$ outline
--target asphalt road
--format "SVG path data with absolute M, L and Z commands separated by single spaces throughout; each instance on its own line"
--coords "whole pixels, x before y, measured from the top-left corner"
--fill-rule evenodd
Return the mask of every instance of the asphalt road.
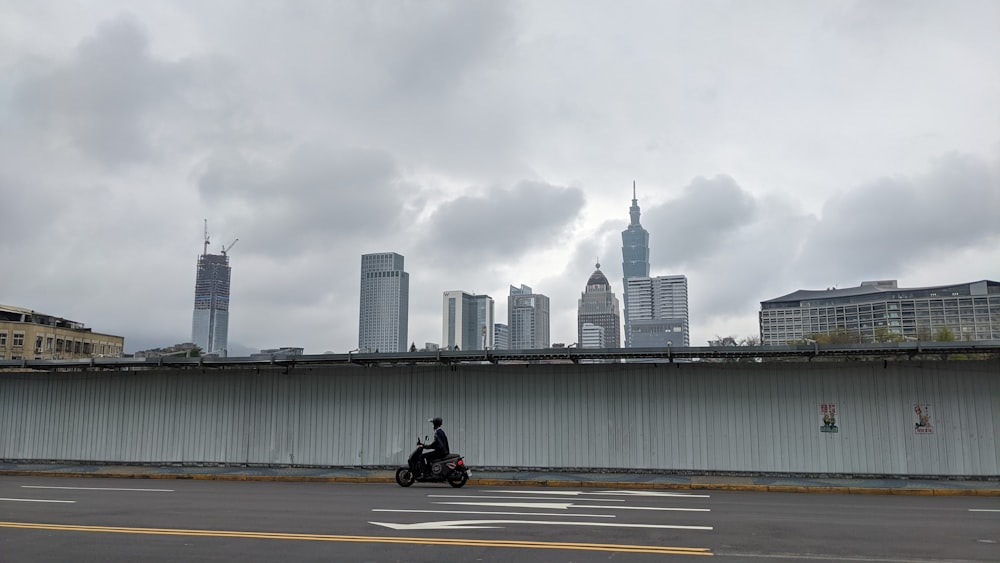
M 467 486 L 463 489 L 419 484 L 407 489 L 385 484 L 0 477 L 0 560 L 5 562 L 88 561 L 402 561 L 571 562 L 695 560 L 708 555 L 731 561 L 1000 561 L 1000 497 L 946 497 L 728 492 L 681 492 L 630 490 Z

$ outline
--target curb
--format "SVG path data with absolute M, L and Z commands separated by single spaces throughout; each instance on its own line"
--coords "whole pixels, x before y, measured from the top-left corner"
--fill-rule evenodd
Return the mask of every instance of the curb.
M 842 487 L 826 485 L 807 486 L 799 485 L 730 484 L 720 483 L 676 483 L 593 481 L 526 479 L 470 478 L 469 485 L 490 486 L 605 488 L 654 490 L 709 490 L 743 492 L 879 495 L 920 496 L 1000 496 L 1000 488 L 981 489 L 864 487 Z M 156 473 L 70 472 L 15 470 L 0 470 L 0 476 L 87 478 L 212 480 L 229 481 L 352 483 L 362 483 L 395 484 L 392 476 L 333 476 L 226 474 L 196 473 Z

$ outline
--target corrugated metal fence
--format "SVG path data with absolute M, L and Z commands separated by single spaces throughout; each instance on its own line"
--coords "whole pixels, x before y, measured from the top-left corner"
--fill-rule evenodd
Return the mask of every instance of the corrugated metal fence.
M 994 476 L 1000 474 L 1000 361 L 905 361 L 854 363 L 500 365 L 363 367 L 345 366 L 275 369 L 0 374 L 0 459 L 144 463 L 208 463 L 347 466 L 389 466 L 403 463 L 417 436 L 430 433 L 429 416 L 442 415 L 454 450 L 465 455 L 469 465 L 486 467 L 597 468 L 697 471 Z M 823 411 L 835 416 L 824 432 Z

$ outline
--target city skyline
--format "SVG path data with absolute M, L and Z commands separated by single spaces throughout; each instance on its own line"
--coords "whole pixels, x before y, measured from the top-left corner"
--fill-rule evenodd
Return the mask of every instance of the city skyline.
M 360 255 L 389 249 L 406 257 L 410 270 L 408 341 L 417 344 L 441 339 L 441 292 L 457 288 L 498 298 L 497 321 L 504 322 L 508 284 L 525 283 L 551 299 L 550 341 L 569 344 L 578 339 L 576 300 L 597 258 L 619 299 L 624 300 L 621 232 L 629 226 L 629 198 L 641 205 L 641 226 L 649 232 L 650 277 L 683 273 L 689 282 L 691 343 L 759 334 L 759 302 L 800 289 L 854 286 L 860 280 L 897 279 L 906 288 L 1000 279 L 1000 55 L 1000 4 L 990 0 L 943 2 L 685 2 L 642 0 L 621 5 L 598 2 L 396 2 L 264 4 L 105 0 L 80 4 L 39 0 L 0 7 L 0 64 L 4 78 L 0 107 L 4 220 L 0 222 L 0 261 L 27 274 L 0 278 L 0 301 L 80 320 L 106 333 L 124 335 L 127 353 L 188 341 L 192 326 L 192 273 L 206 216 L 215 232 L 241 236 L 231 258 L 229 356 L 263 348 L 303 347 L 307 353 L 342 352 L 358 347 Z

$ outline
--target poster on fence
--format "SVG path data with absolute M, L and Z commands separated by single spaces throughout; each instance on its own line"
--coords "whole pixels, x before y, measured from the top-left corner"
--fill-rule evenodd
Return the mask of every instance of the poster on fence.
M 915 434 L 933 434 L 934 427 L 931 421 L 931 405 L 927 404 L 916 404 L 913 406 L 915 430 Z
M 836 433 L 840 431 L 837 425 L 837 405 L 834 403 L 820 403 L 820 414 L 822 424 L 820 428 L 820 432 Z

